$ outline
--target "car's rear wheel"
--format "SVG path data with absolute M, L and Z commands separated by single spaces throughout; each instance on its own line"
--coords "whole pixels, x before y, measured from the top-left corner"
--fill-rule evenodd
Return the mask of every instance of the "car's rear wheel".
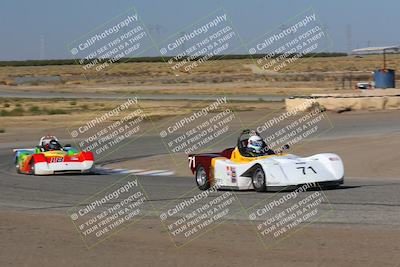
M 252 182 L 254 189 L 258 192 L 265 192 L 267 191 L 266 180 L 265 174 L 261 166 L 257 166 L 254 171 L 252 177 Z
M 207 174 L 206 170 L 202 165 L 198 165 L 198 166 L 196 169 L 195 177 L 196 183 L 199 189 L 202 190 L 206 190 L 210 188 L 210 184 L 208 175 Z
M 35 175 L 35 162 L 33 158 L 32 157 L 30 164 L 30 170 L 29 174 L 34 175 Z
M 82 171 L 81 173 L 84 174 L 92 175 L 96 174 L 96 171 L 94 163 L 93 165 L 90 169 Z

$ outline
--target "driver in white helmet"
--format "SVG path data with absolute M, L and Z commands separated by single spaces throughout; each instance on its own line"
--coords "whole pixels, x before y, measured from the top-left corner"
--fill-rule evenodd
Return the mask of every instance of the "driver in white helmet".
M 274 152 L 268 148 L 266 144 L 262 138 L 258 135 L 253 135 L 251 136 L 250 136 L 247 143 L 246 154 L 245 156 L 250 157 L 256 157 L 265 155 L 269 155 L 274 154 Z
M 264 146 L 264 142 L 260 136 L 256 135 L 251 135 L 253 136 L 249 137 L 247 144 L 246 154 L 247 154 L 253 157 L 261 156 L 262 155 L 262 151 Z

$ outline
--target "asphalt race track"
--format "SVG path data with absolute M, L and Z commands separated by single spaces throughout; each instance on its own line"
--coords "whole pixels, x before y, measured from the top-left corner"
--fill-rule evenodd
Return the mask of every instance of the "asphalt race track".
M 21 147 L 21 144 L 3 144 L 0 150 L 1 170 L 0 175 L 0 209 L 5 210 L 54 213 L 65 213 L 70 208 L 116 181 L 126 176 L 121 174 L 99 175 L 72 175 L 40 176 L 20 175 L 15 172 L 12 157 L 12 146 Z M 400 227 L 400 177 L 387 178 L 375 177 L 345 177 L 345 183 L 339 189 L 323 190 L 327 200 L 321 204 L 321 210 L 331 211 L 317 221 L 318 223 L 383 225 L 394 227 Z M 193 177 L 158 176 L 138 176 L 140 183 L 148 194 L 151 204 L 146 211 L 148 216 L 158 216 L 168 202 L 186 199 L 200 192 L 195 186 Z M 400 132 L 400 123 L 393 120 L 354 120 L 349 119 L 335 121 L 335 129 L 317 138 L 334 141 L 335 138 L 358 135 L 369 135 Z M 127 146 L 123 155 L 119 154 L 119 157 L 135 158 L 143 156 L 143 150 L 147 156 L 161 153 L 162 145 L 156 141 L 154 136 L 148 135 L 141 138 L 141 143 L 133 142 Z M 250 191 L 234 193 L 245 209 L 274 195 L 274 193 L 258 193 Z M 248 220 L 248 214 L 237 209 L 229 220 Z M 224 190 L 214 193 L 209 197 L 214 198 L 224 194 Z M 235 138 L 226 139 L 226 144 L 235 143 Z M 312 190 L 304 194 L 313 194 Z M 107 160 L 113 160 L 112 156 Z
M 118 99 L 127 99 L 129 96 L 126 94 L 101 94 L 85 93 L 77 92 L 79 93 L 55 92 L 46 92 L 42 93 L 38 92 L 20 92 L 1 90 L 0 88 L 0 97 L 5 98 L 21 98 L 44 99 L 56 99 L 60 98 L 71 99 L 80 99 L 78 98 L 111 100 Z M 198 101 L 206 99 L 210 97 L 210 95 L 201 95 L 179 94 L 139 94 L 135 96 L 140 100 L 189 100 Z M 280 95 L 259 95 L 255 96 L 241 95 L 234 95 L 230 96 L 226 96 L 229 101 L 266 101 L 271 102 L 278 101 L 282 101 L 288 96 Z M 212 94 L 212 97 L 218 97 L 218 96 Z

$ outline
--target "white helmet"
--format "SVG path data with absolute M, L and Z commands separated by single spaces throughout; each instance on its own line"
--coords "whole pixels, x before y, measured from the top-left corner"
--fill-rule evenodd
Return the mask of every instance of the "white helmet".
M 263 146 L 263 141 L 261 137 L 257 135 L 252 135 L 248 140 L 248 142 L 247 147 L 253 150 L 257 153 L 259 153 L 261 150 Z

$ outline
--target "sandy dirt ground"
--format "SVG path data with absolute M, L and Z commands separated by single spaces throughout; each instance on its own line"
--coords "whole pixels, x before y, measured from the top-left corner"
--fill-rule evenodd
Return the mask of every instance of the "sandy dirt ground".
M 92 249 L 86 249 L 68 217 L 61 215 L 34 214 L 7 212 L 0 212 L 1 225 L 0 230 L 1 235 L 0 244 L 1 249 L 0 266 L 166 266 L 398 266 L 400 262 L 400 257 L 398 253 L 400 246 L 400 229 L 383 229 L 379 226 L 353 226 L 349 225 L 331 226 L 322 225 L 318 226 L 309 226 L 302 229 L 295 235 L 267 249 L 258 239 L 251 226 L 231 223 L 222 225 L 192 242 L 180 248 L 176 248 L 158 220 L 144 220 L 120 232 Z
M 134 225 L 130 226 L 91 249 L 86 248 L 68 216 L 61 214 L 28 211 L 18 212 L 3 210 L 0 214 L 0 266 L 165 266 L 377 266 L 400 266 L 400 229 L 396 226 L 345 224 L 313 224 L 302 228 L 294 235 L 272 246 L 267 249 L 260 241 L 252 226 L 244 222 L 236 222 L 228 221 L 190 243 L 178 248 L 174 244 L 158 219 L 148 217 Z M 400 170 L 399 160 L 400 136 L 398 132 L 368 135 L 359 137 L 341 137 L 330 141 L 317 139 L 294 149 L 295 154 L 312 154 L 331 151 L 339 154 L 345 163 L 346 175 L 354 179 L 358 177 L 379 177 L 383 179 L 397 177 Z M 374 112 L 367 116 L 360 116 L 360 119 L 374 119 Z M 387 113 L 387 117 L 397 118 L 398 113 Z M 343 121 L 353 116 L 350 112 L 342 117 Z M 177 175 L 186 176 L 187 172 L 177 170 Z M 159 157 L 151 159 L 159 162 Z M 139 164 L 140 160 L 132 163 Z
M 149 216 L 117 233 L 91 249 L 87 249 L 67 214 L 42 210 L 25 209 L 18 212 L 11 208 L 0 209 L 0 266 L 97 266 L 284 266 L 400 266 L 400 230 L 398 225 L 331 223 L 312 224 L 304 227 L 291 237 L 266 248 L 255 231 L 254 226 L 247 221 L 227 221 L 193 241 L 177 248 L 159 219 Z M 306 58 L 286 69 L 284 73 L 266 73 L 254 68 L 254 60 L 227 60 L 211 61 L 200 66 L 194 73 L 174 75 L 165 63 L 133 63 L 121 64 L 109 71 L 98 74 L 89 72 L 82 76 L 82 66 L 75 65 L 65 66 L 9 67 L 0 68 L 0 92 L 78 92 L 112 94 L 200 94 L 255 95 L 300 95 L 318 93 L 352 93 L 355 81 L 371 80 L 369 71 L 381 66 L 381 56 L 367 56 L 363 58 L 345 57 L 333 58 Z M 358 119 L 379 121 L 384 117 L 390 121 L 398 122 L 399 113 L 389 112 L 384 114 L 372 113 L 357 117 L 357 113 L 350 112 L 343 114 L 332 114 L 350 136 L 340 136 L 340 127 L 337 135 L 311 141 L 290 151 L 295 154 L 306 155 L 329 151 L 339 154 L 345 163 L 346 176 L 353 180 L 370 177 L 388 180 L 399 177 L 400 143 L 400 132 L 390 131 L 357 137 L 350 127 Z M 31 145 L 43 134 L 55 134 L 61 139 L 70 139 L 66 125 L 70 126 L 92 117 L 91 113 L 101 110 L 92 108 L 95 104 L 90 100 L 79 99 L 77 104 L 71 104 L 71 100 L 56 100 L 59 108 L 77 110 L 66 114 L 27 116 L 4 116 L 0 118 L 0 146 L 6 150 L 18 143 L 20 146 Z M 161 110 L 158 101 L 146 101 L 146 109 L 158 120 L 165 115 L 188 113 L 193 107 L 191 103 L 164 100 Z M 235 110 L 241 111 L 243 121 L 251 121 L 255 118 L 264 116 L 272 110 L 284 110 L 284 103 L 265 103 L 261 101 L 250 104 L 238 102 Z M 145 168 L 147 164 L 167 169 L 171 166 L 162 166 L 164 155 L 109 165 L 113 167 Z M 13 192 L 23 191 L 27 184 L 9 179 L 5 171 L 6 178 L 0 182 L 5 198 L 24 198 L 18 195 L 9 197 L 8 187 Z M 175 169 L 176 175 L 190 177 L 184 154 L 176 158 L 184 163 L 181 168 Z M 15 101 L 2 101 L 0 110 L 11 111 L 17 107 Z M 398 56 L 388 58 L 388 68 L 399 69 Z M 23 104 L 21 99 L 21 106 L 27 109 L 35 105 L 42 107 L 36 100 Z M 28 83 L 19 83 L 16 78 L 37 77 Z M 60 79 L 55 83 L 39 82 L 44 77 Z M 46 194 L 39 189 L 31 188 L 30 192 L 34 195 Z M 45 105 L 53 109 L 56 105 L 51 101 Z M 351 72 L 353 79 L 349 81 L 345 74 Z M 364 220 L 369 214 L 358 211 Z M 382 220 L 396 215 L 389 213 Z

